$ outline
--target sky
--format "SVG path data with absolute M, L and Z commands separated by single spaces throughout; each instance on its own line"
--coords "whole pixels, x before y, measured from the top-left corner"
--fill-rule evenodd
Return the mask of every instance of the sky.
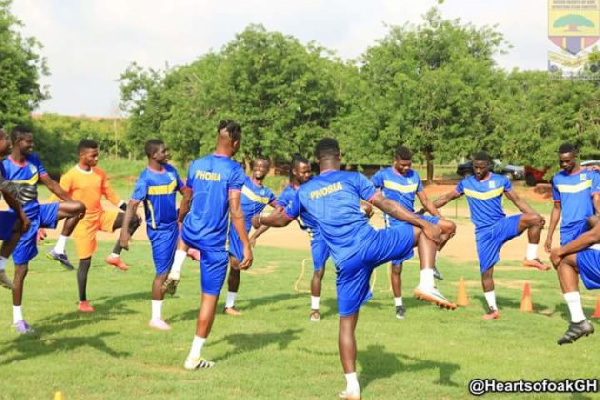
M 105 116 L 119 116 L 119 76 L 133 60 L 146 67 L 159 68 L 189 63 L 212 49 L 218 50 L 251 23 L 260 23 L 270 30 L 294 36 L 303 42 L 316 41 L 346 59 L 356 58 L 388 33 L 385 25 L 401 25 L 407 22 L 418 23 L 425 12 L 438 2 L 429 0 L 219 0 L 13 0 L 12 12 L 25 24 L 22 34 L 36 37 L 43 45 L 41 53 L 47 60 L 51 75 L 43 79 L 42 84 L 47 85 L 52 98 L 42 103 L 37 112 L 51 112 L 70 115 Z M 443 17 L 481 25 L 495 25 L 512 46 L 508 54 L 497 57 L 498 65 L 508 69 L 546 69 L 548 45 L 547 22 L 547 0 L 446 0 L 440 7 Z

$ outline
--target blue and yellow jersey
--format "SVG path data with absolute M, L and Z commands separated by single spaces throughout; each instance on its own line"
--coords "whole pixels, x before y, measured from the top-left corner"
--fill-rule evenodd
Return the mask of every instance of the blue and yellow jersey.
M 34 152 L 26 157 L 22 164 L 14 160 L 10 156 L 2 161 L 2 172 L 6 180 L 20 187 L 18 192 L 27 193 L 26 197 L 19 196 L 18 200 L 23 204 L 23 209 L 28 211 L 39 207 L 37 196 L 37 185 L 40 177 L 47 175 L 47 171 L 42 164 L 38 156 Z
M 229 211 L 229 192 L 234 191 L 241 191 L 245 181 L 244 171 L 238 163 L 226 156 L 213 154 L 194 161 L 189 167 L 186 186 L 193 191 L 190 211 L 186 216 L 183 223 L 182 234 L 190 241 L 205 250 L 221 250 L 225 248 L 227 235 Z
M 455 190 L 461 195 L 466 195 L 471 214 L 471 219 L 476 228 L 476 231 L 490 227 L 506 216 L 502 208 L 502 196 L 504 193 L 512 190 L 512 186 L 509 179 L 501 175 L 490 173 L 488 178 L 480 181 L 473 175 L 460 181 Z
M 155 230 L 159 229 L 163 226 L 170 225 L 176 222 L 178 217 L 177 211 L 176 198 L 177 192 L 184 186 L 176 169 L 170 165 L 165 165 L 161 172 L 155 171 L 148 168 L 143 171 L 136 183 L 131 199 L 138 201 L 143 202 L 145 211 L 146 220 L 148 227 Z
M 363 175 L 356 172 L 336 171 L 330 170 L 322 173 L 300 187 L 293 201 L 286 207 L 285 212 L 289 218 L 294 219 L 306 213 L 316 221 L 320 232 L 331 252 L 336 265 L 350 258 L 360 250 L 361 246 L 375 235 L 376 231 L 369 224 L 360 207 L 360 200 L 369 201 L 376 193 L 376 187 Z
M 580 169 L 577 173 L 568 174 L 563 171 L 556 174 L 552 179 L 552 189 L 553 201 L 561 203 L 561 230 L 570 228 L 585 220 L 594 214 L 592 195 L 600 192 L 600 174 L 594 171 L 584 169 Z
M 256 182 L 249 177 L 245 177 L 245 181 L 241 191 L 241 206 L 245 217 L 246 223 L 249 223 L 252 217 L 262 212 L 267 205 L 276 206 L 277 199 L 270 189 L 257 182 Z
M 303 213 L 297 218 L 298 224 L 302 230 L 305 230 L 309 235 L 311 239 L 319 238 L 320 236 L 317 222 L 307 213 Z M 294 199 L 299 188 L 294 186 L 290 184 L 283 190 L 279 197 L 277 201 L 277 206 L 285 209 Z
M 396 171 L 393 166 L 379 171 L 371 178 L 374 185 L 381 190 L 384 196 L 389 199 L 397 202 L 407 210 L 414 212 L 414 204 L 416 195 L 423 190 L 422 182 L 418 173 L 412 169 L 408 171 L 406 176 L 402 175 Z M 401 222 L 390 217 L 386 213 L 385 217 L 386 221 L 393 224 Z

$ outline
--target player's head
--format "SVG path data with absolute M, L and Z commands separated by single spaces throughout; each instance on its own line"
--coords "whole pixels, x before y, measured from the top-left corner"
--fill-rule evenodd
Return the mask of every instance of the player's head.
M 252 163 L 253 173 L 253 178 L 259 181 L 261 181 L 265 178 L 269 171 L 270 167 L 270 162 L 265 156 L 259 156 L 254 159 Z
M 394 161 L 394 168 L 402 175 L 406 175 L 409 171 L 412 165 L 412 154 L 410 150 L 406 147 L 401 145 L 396 149 Z
M 169 157 L 168 149 L 163 141 L 158 139 L 154 139 L 146 141 L 144 149 L 149 161 L 153 160 L 162 165 L 167 164 Z
M 311 166 L 309 160 L 302 156 L 296 153 L 293 158 L 291 163 L 290 170 L 290 180 L 296 179 L 300 185 L 310 180 L 312 176 Z
M 563 170 L 568 173 L 571 173 L 577 165 L 577 149 L 571 143 L 565 142 L 560 146 L 558 151 L 560 167 Z
M 229 146 L 233 156 L 239 149 L 241 144 L 242 130 L 240 124 L 232 120 L 220 120 L 217 131 L 218 133 L 218 142 L 223 145 Z
M 332 138 L 324 138 L 319 141 L 316 146 L 315 151 L 315 155 L 319 164 L 326 162 L 330 162 L 339 163 L 341 159 L 341 153 L 338 141 Z
M 80 163 L 89 167 L 94 167 L 98 164 L 99 154 L 99 146 L 97 142 L 93 140 L 87 139 L 83 139 L 79 142 L 78 147 L 79 159 Z
M 491 159 L 487 153 L 481 151 L 474 155 L 473 160 L 473 169 L 476 179 L 481 180 L 487 177 L 490 170 Z
M 9 137 L 6 131 L 4 131 L 0 126 L 0 157 L 3 157 L 9 154 L 10 150 L 10 142 Z
M 33 135 L 30 129 L 24 126 L 18 125 L 11 132 L 11 140 L 13 148 L 14 149 L 18 150 L 21 154 L 26 156 L 32 153 L 34 148 L 34 144 Z

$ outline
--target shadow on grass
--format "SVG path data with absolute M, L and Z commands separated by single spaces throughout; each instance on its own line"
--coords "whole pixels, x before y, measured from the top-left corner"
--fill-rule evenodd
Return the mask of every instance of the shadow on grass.
M 230 334 L 221 339 L 216 341 L 210 345 L 224 342 L 236 347 L 235 348 L 216 358 L 214 361 L 225 360 L 241 354 L 256 351 L 271 345 L 278 345 L 278 351 L 286 349 L 290 343 L 300 339 L 299 333 L 304 329 L 288 329 L 282 332 L 270 332 L 243 334 Z
M 0 365 L 4 365 L 19 361 L 31 359 L 38 357 L 51 356 L 58 353 L 68 352 L 81 347 L 90 347 L 115 358 L 129 357 L 132 354 L 128 352 L 120 352 L 110 348 L 103 339 L 114 336 L 119 335 L 119 332 L 102 332 L 92 336 L 72 337 L 60 338 L 48 340 L 39 340 L 33 335 L 22 335 L 5 347 L 0 352 L 0 356 L 13 352 L 18 352 L 19 354 L 8 359 L 2 360 Z
M 358 351 L 358 362 L 361 367 L 360 379 L 362 388 L 366 388 L 370 383 L 378 379 L 384 379 L 400 373 L 412 373 L 423 370 L 439 370 L 439 377 L 433 382 L 439 385 L 456 387 L 460 385 L 452 381 L 452 375 L 460 369 L 460 365 L 455 363 L 443 362 L 432 360 L 424 360 L 401 354 L 397 354 L 386 352 L 384 346 L 380 345 L 369 345 L 365 351 Z

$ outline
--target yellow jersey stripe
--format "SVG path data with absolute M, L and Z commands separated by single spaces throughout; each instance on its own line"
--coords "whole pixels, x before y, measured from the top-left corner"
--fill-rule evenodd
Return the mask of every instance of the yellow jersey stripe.
M 38 173 L 36 173 L 33 177 L 27 180 L 11 180 L 10 182 L 18 184 L 22 184 L 33 185 L 37 184 L 39 177 Z
M 151 201 L 146 201 L 150 214 L 151 218 L 151 225 L 152 229 L 156 229 L 156 222 L 154 209 L 152 205 Z
M 496 189 L 485 192 L 479 192 L 474 190 L 468 189 L 464 189 L 464 194 L 468 197 L 469 197 L 480 200 L 489 200 L 497 197 L 502 195 L 504 191 L 504 187 L 501 187 Z
M 416 192 L 417 188 L 418 188 L 418 184 L 404 185 L 388 180 L 384 180 L 383 183 L 385 188 L 403 193 L 411 193 Z
M 269 202 L 269 198 L 267 197 L 261 197 L 257 195 L 248 188 L 245 186 L 243 186 L 241 192 L 241 193 L 247 197 L 251 200 L 258 203 L 264 204 L 268 204 Z
M 177 182 L 178 181 L 174 180 L 172 182 L 166 185 L 149 186 L 148 189 L 148 195 L 169 195 L 175 192 L 177 186 Z
M 556 185 L 557 190 L 561 193 L 577 193 L 585 190 L 592 187 L 592 180 L 587 180 L 574 185 L 566 185 L 564 184 L 560 185 Z

